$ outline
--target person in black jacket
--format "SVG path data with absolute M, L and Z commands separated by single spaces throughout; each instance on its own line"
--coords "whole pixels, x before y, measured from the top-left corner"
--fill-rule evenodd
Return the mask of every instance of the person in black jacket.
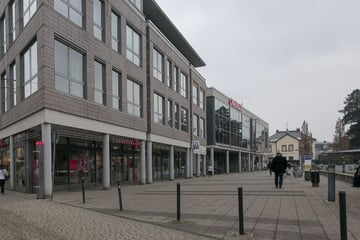
M 360 166 L 358 166 L 354 174 L 353 181 L 353 187 L 360 187 Z
M 275 157 L 272 161 L 271 168 L 272 170 L 275 174 L 275 185 L 277 189 L 279 187 L 281 190 L 283 183 L 283 176 L 286 171 L 287 166 L 287 162 L 286 158 L 282 156 L 280 152 L 278 152 Z

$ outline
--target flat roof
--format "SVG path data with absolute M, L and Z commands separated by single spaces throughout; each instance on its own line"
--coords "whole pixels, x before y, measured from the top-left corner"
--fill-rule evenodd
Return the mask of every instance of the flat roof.
M 153 22 L 156 26 L 172 43 L 190 62 L 194 67 L 201 67 L 206 65 L 205 63 L 192 47 L 189 43 L 181 33 L 170 20 L 155 1 L 156 0 L 144 0 L 143 3 L 143 11 L 146 17 Z

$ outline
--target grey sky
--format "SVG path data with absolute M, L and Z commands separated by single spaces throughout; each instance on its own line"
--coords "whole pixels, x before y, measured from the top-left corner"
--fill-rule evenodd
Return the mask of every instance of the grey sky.
M 343 109 L 345 97 L 360 85 L 360 1 L 355 0 L 209 0 L 155 0 L 207 64 L 208 65 L 197 70 L 206 78 L 208 87 L 214 87 L 243 104 L 248 109 L 269 123 L 271 136 L 277 129 L 282 130 L 300 128 L 304 120 L 308 122 L 309 129 L 318 141 L 332 141 L 336 122 L 341 115 L 338 110 Z

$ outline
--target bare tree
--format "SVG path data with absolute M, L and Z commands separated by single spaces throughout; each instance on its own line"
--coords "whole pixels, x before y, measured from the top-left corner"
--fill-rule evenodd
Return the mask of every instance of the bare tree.
M 313 150 L 312 146 L 313 142 L 312 133 L 309 131 L 308 124 L 306 121 L 304 121 L 301 128 L 301 138 L 299 144 L 299 150 L 301 161 L 304 160 L 304 156 L 309 155 L 313 155 Z
M 336 123 L 334 136 L 333 143 L 332 147 L 333 151 L 337 151 L 348 150 L 349 148 L 349 140 L 348 136 L 345 132 L 345 128 L 342 120 L 339 118 Z

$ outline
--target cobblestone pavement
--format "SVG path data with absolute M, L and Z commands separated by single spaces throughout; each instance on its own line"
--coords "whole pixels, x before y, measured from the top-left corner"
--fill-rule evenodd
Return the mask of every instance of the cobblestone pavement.
M 118 187 L 109 190 L 85 189 L 86 203 L 82 202 L 82 191 L 62 192 L 55 192 L 53 201 L 47 200 L 36 200 L 35 196 L 12 192 L 0 197 L 0 212 L 6 216 L 1 218 L 0 231 L 5 233 L 6 239 L 221 239 L 294 240 L 340 240 L 339 204 L 337 195 L 334 202 L 328 200 L 327 178 L 320 176 L 320 187 L 312 187 L 311 182 L 289 176 L 285 177 L 283 189 L 276 189 L 273 185 L 273 177 L 267 171 L 222 175 L 217 175 L 211 178 L 204 177 L 171 181 L 156 182 L 144 185 L 129 185 L 121 186 L 124 211 L 119 211 Z M 346 191 L 347 229 L 347 240 L 360 240 L 360 188 L 353 188 L 347 183 L 336 181 L 336 191 Z M 243 188 L 244 235 L 239 235 L 238 207 L 238 187 Z M 178 182 L 181 187 L 181 223 L 176 222 L 176 186 Z

